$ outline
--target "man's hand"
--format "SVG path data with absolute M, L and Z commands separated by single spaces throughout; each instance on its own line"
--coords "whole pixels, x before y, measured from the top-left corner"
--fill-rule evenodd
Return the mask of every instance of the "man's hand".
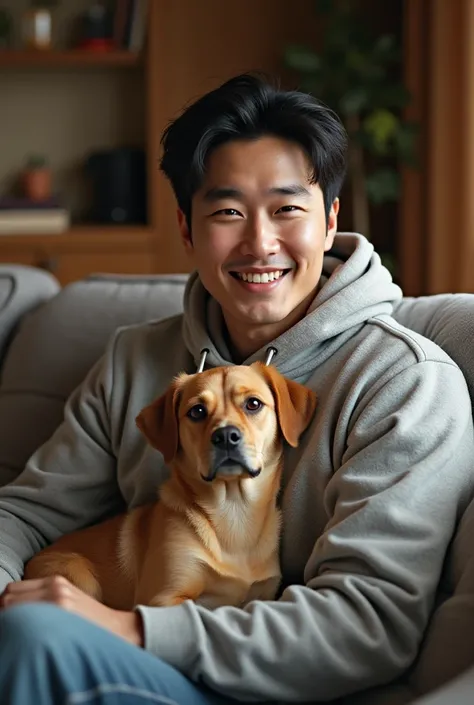
M 140 613 L 115 610 L 106 606 L 89 596 L 73 585 L 65 578 L 61 576 L 54 576 L 45 578 L 9 583 L 0 598 L 0 608 L 4 609 L 16 605 L 34 602 L 48 602 L 80 616 L 110 631 L 133 644 L 143 647 L 143 631 Z

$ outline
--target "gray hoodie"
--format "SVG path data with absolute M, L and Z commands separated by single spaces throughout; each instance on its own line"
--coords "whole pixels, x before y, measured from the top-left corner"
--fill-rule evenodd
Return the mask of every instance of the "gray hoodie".
M 393 680 L 413 662 L 432 609 L 445 553 L 457 521 L 474 491 L 474 443 L 470 401 L 464 378 L 452 360 L 433 343 L 397 324 L 390 315 L 401 294 L 365 237 L 342 233 L 325 259 L 319 290 L 305 318 L 270 344 L 278 350 L 273 362 L 282 373 L 313 388 L 318 395 L 318 410 L 298 449 L 287 448 L 281 498 L 283 517 L 281 564 L 284 583 L 278 601 L 249 603 L 245 609 L 222 607 L 212 612 L 191 602 L 168 608 L 138 607 L 144 620 L 146 648 L 197 681 L 203 681 L 221 693 L 247 701 L 272 700 L 291 702 L 331 699 Z M 0 591 L 9 581 L 21 579 L 24 562 L 42 547 L 66 533 L 102 519 L 112 513 L 153 499 L 168 473 L 160 454 L 149 446 L 134 424 L 137 412 L 165 389 L 173 375 L 182 370 L 195 371 L 203 348 L 209 348 L 207 366 L 233 364 L 224 338 L 222 311 L 193 274 L 186 290 L 184 315 L 118 330 L 104 355 L 66 405 L 64 421 L 52 438 L 34 454 L 18 480 L 0 490 Z M 265 349 L 261 349 L 244 362 L 265 358 Z

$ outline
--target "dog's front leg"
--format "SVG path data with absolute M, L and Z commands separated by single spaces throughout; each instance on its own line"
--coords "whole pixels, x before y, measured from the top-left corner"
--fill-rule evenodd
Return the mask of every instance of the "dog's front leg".
M 62 552 L 49 550 L 45 550 L 32 558 L 25 566 L 24 579 L 31 579 L 48 577 L 58 575 L 65 577 L 74 585 L 88 595 L 99 601 L 102 601 L 102 589 L 93 566 L 89 560 L 80 554 L 71 552 Z
M 178 605 L 187 600 L 197 601 L 205 588 L 205 568 L 200 560 L 188 560 L 186 567 L 182 564 L 173 566 L 167 566 L 167 579 L 163 581 L 163 575 L 157 586 L 157 580 L 142 580 L 137 590 L 136 597 L 136 604 L 165 607 Z

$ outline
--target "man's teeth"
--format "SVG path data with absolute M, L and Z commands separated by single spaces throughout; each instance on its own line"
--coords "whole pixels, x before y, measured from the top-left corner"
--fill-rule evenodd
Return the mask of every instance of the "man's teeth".
M 278 279 L 284 274 L 284 270 L 277 270 L 273 272 L 255 273 L 245 273 L 237 272 L 237 277 L 247 282 L 252 283 L 267 283 Z

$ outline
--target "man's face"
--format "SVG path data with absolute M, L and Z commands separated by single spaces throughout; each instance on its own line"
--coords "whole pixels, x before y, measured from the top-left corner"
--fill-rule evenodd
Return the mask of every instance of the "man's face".
M 314 295 L 321 273 L 324 252 L 331 248 L 337 225 L 338 200 L 334 202 L 327 226 L 322 193 L 319 185 L 310 184 L 311 166 L 304 151 L 297 144 L 275 137 L 263 137 L 253 141 L 233 141 L 218 147 L 209 158 L 204 182 L 192 201 L 192 227 L 189 233 L 183 214 L 179 214 L 180 227 L 186 249 L 205 287 L 221 306 L 231 338 L 236 342 L 239 335 L 251 335 L 252 330 L 264 327 L 275 337 L 303 317 Z

